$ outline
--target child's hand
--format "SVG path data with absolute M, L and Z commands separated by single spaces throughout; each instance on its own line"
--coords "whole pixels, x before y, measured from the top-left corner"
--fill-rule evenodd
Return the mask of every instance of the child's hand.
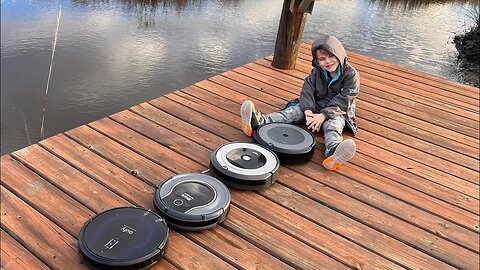
M 310 110 L 305 110 L 304 112 L 306 120 L 306 125 L 308 126 L 311 122 L 313 119 L 312 120 L 313 112 Z
M 322 124 L 325 121 L 326 117 L 323 113 L 317 114 L 312 114 L 314 113 L 306 115 L 307 128 L 314 132 L 318 132 L 319 131 Z

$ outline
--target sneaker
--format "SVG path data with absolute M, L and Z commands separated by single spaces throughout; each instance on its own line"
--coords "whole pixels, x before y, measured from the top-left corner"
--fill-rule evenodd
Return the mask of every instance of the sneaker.
M 325 159 L 323 162 L 323 166 L 328 170 L 334 171 L 344 163 L 352 159 L 356 151 L 356 146 L 355 142 L 351 139 L 347 139 L 337 145 L 335 149 L 333 154 Z
M 253 131 L 259 126 L 261 117 L 261 113 L 255 110 L 255 108 L 253 102 L 249 100 L 247 100 L 241 105 L 240 112 L 242 123 L 242 131 L 248 136 L 252 136 Z

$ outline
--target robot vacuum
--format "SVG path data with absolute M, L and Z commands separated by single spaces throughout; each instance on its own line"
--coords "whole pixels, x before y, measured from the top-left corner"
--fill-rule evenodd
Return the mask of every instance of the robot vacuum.
M 300 163 L 308 161 L 312 157 L 316 141 L 313 134 L 309 131 L 291 124 L 279 123 L 272 123 L 259 127 L 253 134 L 255 142 L 275 152 L 278 156 L 281 162 L 290 164 L 295 163 Z
M 169 226 L 179 230 L 190 231 L 199 231 L 211 228 L 224 221 L 229 210 L 230 202 L 230 193 L 227 187 L 220 181 L 212 176 L 196 173 L 191 173 L 187 174 L 179 174 L 168 179 L 158 186 L 155 192 L 154 199 L 154 205 L 155 211 L 165 218 Z
M 92 269 L 110 269 L 131 270 L 147 269 L 159 261 L 165 254 L 169 232 L 167 225 L 164 219 L 153 211 L 147 209 L 132 207 L 121 207 L 108 210 L 98 214 L 85 223 L 80 232 L 78 244 L 79 252 L 83 262 Z
M 259 145 L 251 143 L 234 142 L 225 144 L 216 149 L 211 156 L 210 166 L 213 174 L 221 180 L 228 186 L 239 189 L 250 190 L 262 189 L 268 187 L 274 183 L 278 176 L 278 171 L 280 164 L 279 157 L 272 151 Z

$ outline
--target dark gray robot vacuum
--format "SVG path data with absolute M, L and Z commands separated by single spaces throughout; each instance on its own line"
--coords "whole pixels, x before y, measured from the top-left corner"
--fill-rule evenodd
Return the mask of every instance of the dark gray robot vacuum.
M 168 179 L 158 186 L 155 192 L 154 203 L 155 211 L 165 218 L 169 226 L 176 229 L 187 231 L 199 231 L 211 228 L 219 224 L 224 221 L 228 213 L 230 204 L 230 193 L 227 187 L 220 181 L 212 176 L 196 173 L 191 173 L 187 174 L 179 174 Z
M 213 174 L 223 181 L 227 186 L 239 189 L 250 190 L 262 189 L 268 187 L 274 183 L 278 176 L 278 171 L 280 164 L 279 158 L 274 152 L 258 144 L 238 142 L 224 144 L 212 152 L 210 166 Z
M 283 123 L 271 123 L 260 127 L 253 133 L 254 141 L 259 144 L 275 152 L 278 156 L 281 162 L 290 164 L 295 163 L 300 163 L 308 161 L 312 157 L 316 142 L 313 134 L 308 130 L 306 130 L 295 125 Z
M 131 270 L 147 269 L 159 261 L 165 254 L 169 232 L 167 224 L 163 218 L 156 213 L 147 209 L 132 207 L 121 207 L 105 211 L 95 216 L 85 223 L 80 232 L 78 244 L 79 252 L 83 262 L 92 269 L 108 269 Z

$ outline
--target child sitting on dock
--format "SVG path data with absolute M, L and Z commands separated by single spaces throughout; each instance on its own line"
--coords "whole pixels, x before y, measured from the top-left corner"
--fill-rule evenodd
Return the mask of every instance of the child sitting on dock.
M 290 102 L 284 110 L 264 115 L 256 110 L 252 101 L 248 100 L 243 103 L 240 110 L 242 121 L 242 130 L 248 136 L 252 136 L 252 132 L 260 126 L 270 123 L 305 123 L 309 130 L 316 132 L 323 128 L 325 143 L 325 159 L 322 165 L 329 170 L 335 170 L 342 164 L 348 161 L 355 155 L 356 145 L 352 139 L 343 140 L 342 133 L 346 125 L 356 136 L 357 128 L 355 120 L 355 99 L 359 92 L 360 78 L 358 73 L 347 61 L 346 51 L 338 39 L 331 35 L 327 35 L 314 41 L 311 48 L 313 59 L 312 64 L 314 68 L 309 76 L 305 78 L 299 99 L 292 107 Z

